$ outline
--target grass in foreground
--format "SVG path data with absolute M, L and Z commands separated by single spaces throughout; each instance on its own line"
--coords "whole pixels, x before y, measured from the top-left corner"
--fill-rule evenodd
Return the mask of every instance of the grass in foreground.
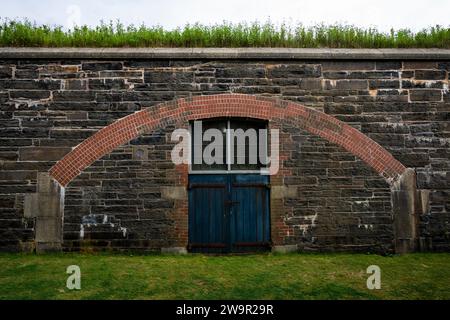
M 180 256 L 158 255 L 136 256 L 101 254 L 68 254 L 46 255 L 0 254 L 0 299 L 450 299 L 450 254 L 413 254 L 401 256 L 385 257 L 374 255 L 348 254 L 309 254 L 226 256 L 214 256 L 194 255 Z M 66 289 L 66 267 L 75 264 L 81 268 L 81 291 Z M 368 266 L 375 264 L 381 268 L 381 290 L 368 290 L 366 286 L 367 277 L 366 270 Z
M 31 47 L 276 47 L 309 48 L 325 47 L 332 48 L 450 48 L 450 27 L 431 27 L 415 33 L 407 29 L 395 30 L 388 32 L 381 32 L 374 28 L 362 28 L 350 25 L 320 25 L 309 27 L 301 25 L 292 26 L 284 24 L 278 26 L 269 22 L 262 24 L 257 22 L 249 24 L 245 23 L 233 24 L 225 22 L 221 24 L 208 26 L 199 24 L 188 25 L 172 30 L 168 30 L 158 26 L 124 26 L 120 22 L 100 25 L 93 28 L 85 26 L 67 30 L 57 26 L 37 25 L 27 21 L 17 21 L 3 20 L 0 24 L 0 46 Z

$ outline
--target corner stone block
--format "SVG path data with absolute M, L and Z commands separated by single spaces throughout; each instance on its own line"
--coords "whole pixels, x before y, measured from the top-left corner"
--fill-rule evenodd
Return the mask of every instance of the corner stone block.
M 416 184 L 416 175 L 414 169 L 407 169 L 399 179 L 391 188 L 394 219 L 395 249 L 396 252 L 401 254 L 416 251 L 418 247 L 418 223 L 419 219 L 418 214 L 423 208 L 421 194 L 417 191 Z
M 161 190 L 162 198 L 166 199 L 179 200 L 183 200 L 187 199 L 187 191 L 185 187 L 179 186 L 174 186 L 172 187 L 162 187 Z
M 38 173 L 37 203 L 36 230 L 35 240 L 36 242 L 36 252 L 59 251 L 61 250 L 63 223 L 64 195 L 64 188 L 59 185 L 47 172 Z
M 297 187 L 295 186 L 290 186 L 282 185 L 280 186 L 272 186 L 271 189 L 271 199 L 278 199 L 291 198 L 295 198 L 297 195 Z

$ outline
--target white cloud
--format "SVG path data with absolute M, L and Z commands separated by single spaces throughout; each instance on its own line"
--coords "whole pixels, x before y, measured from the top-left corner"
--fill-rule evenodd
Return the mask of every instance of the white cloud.
M 139 24 L 143 22 L 148 25 L 159 24 L 170 29 L 188 23 L 200 22 L 207 24 L 219 23 L 225 20 L 233 22 L 248 21 L 266 21 L 269 17 L 275 24 L 283 21 L 295 23 L 300 22 L 306 25 L 321 23 L 331 24 L 337 22 L 353 24 L 360 26 L 375 26 L 383 30 L 388 30 L 392 27 L 397 28 L 409 28 L 415 30 L 438 24 L 449 26 L 450 0 L 402 0 L 398 1 L 388 0 L 367 1 L 349 0 L 344 1 L 330 0 L 227 0 L 220 1 L 206 0 L 195 0 L 191 1 L 175 0 L 156 1 L 134 0 L 121 1 L 117 0 L 74 0 L 70 1 L 58 0 L 28 0 L 20 1 L 0 0 L 1 11 L 0 16 L 9 18 L 26 17 L 39 23 L 54 24 L 65 26 L 71 18 L 68 9 L 79 6 L 81 15 L 77 18 L 82 24 L 94 25 L 98 24 L 100 20 L 107 21 L 120 19 L 125 24 Z

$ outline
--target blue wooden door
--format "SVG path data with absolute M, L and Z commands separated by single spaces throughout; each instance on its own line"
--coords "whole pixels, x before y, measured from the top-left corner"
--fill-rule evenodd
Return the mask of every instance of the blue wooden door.
M 225 202 L 228 197 L 228 179 L 227 175 L 190 175 L 189 180 L 189 247 L 192 252 L 202 252 L 219 253 L 227 251 L 227 239 L 226 234 L 227 232 Z
M 231 183 L 230 189 L 231 193 L 231 204 L 229 213 L 230 225 L 230 240 L 233 252 L 259 251 L 269 248 L 270 234 L 269 199 L 269 191 L 268 176 L 254 175 L 230 175 Z
M 270 248 L 269 180 L 269 176 L 264 176 L 252 174 L 202 174 L 202 175 L 189 175 L 189 248 L 191 252 L 221 253 L 230 252 L 250 252 L 266 250 Z

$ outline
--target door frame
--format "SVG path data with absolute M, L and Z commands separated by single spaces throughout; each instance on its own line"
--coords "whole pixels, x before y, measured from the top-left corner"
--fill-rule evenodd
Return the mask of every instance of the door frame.
M 189 174 L 188 191 L 188 250 L 196 252 L 195 248 L 200 248 L 198 252 L 205 253 L 252 253 L 270 250 L 272 246 L 271 232 L 270 187 L 270 176 L 255 174 L 210 174 L 214 176 L 226 178 L 224 182 L 203 182 L 191 182 L 191 177 L 206 177 L 206 174 Z M 195 228 L 191 219 L 193 218 L 191 210 L 193 205 L 190 192 L 194 188 L 200 188 L 203 184 L 207 189 L 209 184 L 211 188 L 224 188 L 224 200 L 222 225 L 222 243 L 211 242 L 209 245 L 208 242 L 191 242 L 192 228 Z M 265 188 L 267 189 L 261 197 L 261 206 L 264 210 L 260 217 L 256 216 L 255 224 L 257 229 L 259 217 L 262 225 L 261 232 L 262 241 L 235 241 L 243 234 L 238 234 L 237 230 L 236 219 L 238 212 L 234 210 L 234 188 L 253 186 L 260 188 Z M 238 182 L 240 176 L 257 176 L 264 177 L 267 181 L 242 183 Z M 255 237 L 258 238 L 258 231 L 255 231 Z

